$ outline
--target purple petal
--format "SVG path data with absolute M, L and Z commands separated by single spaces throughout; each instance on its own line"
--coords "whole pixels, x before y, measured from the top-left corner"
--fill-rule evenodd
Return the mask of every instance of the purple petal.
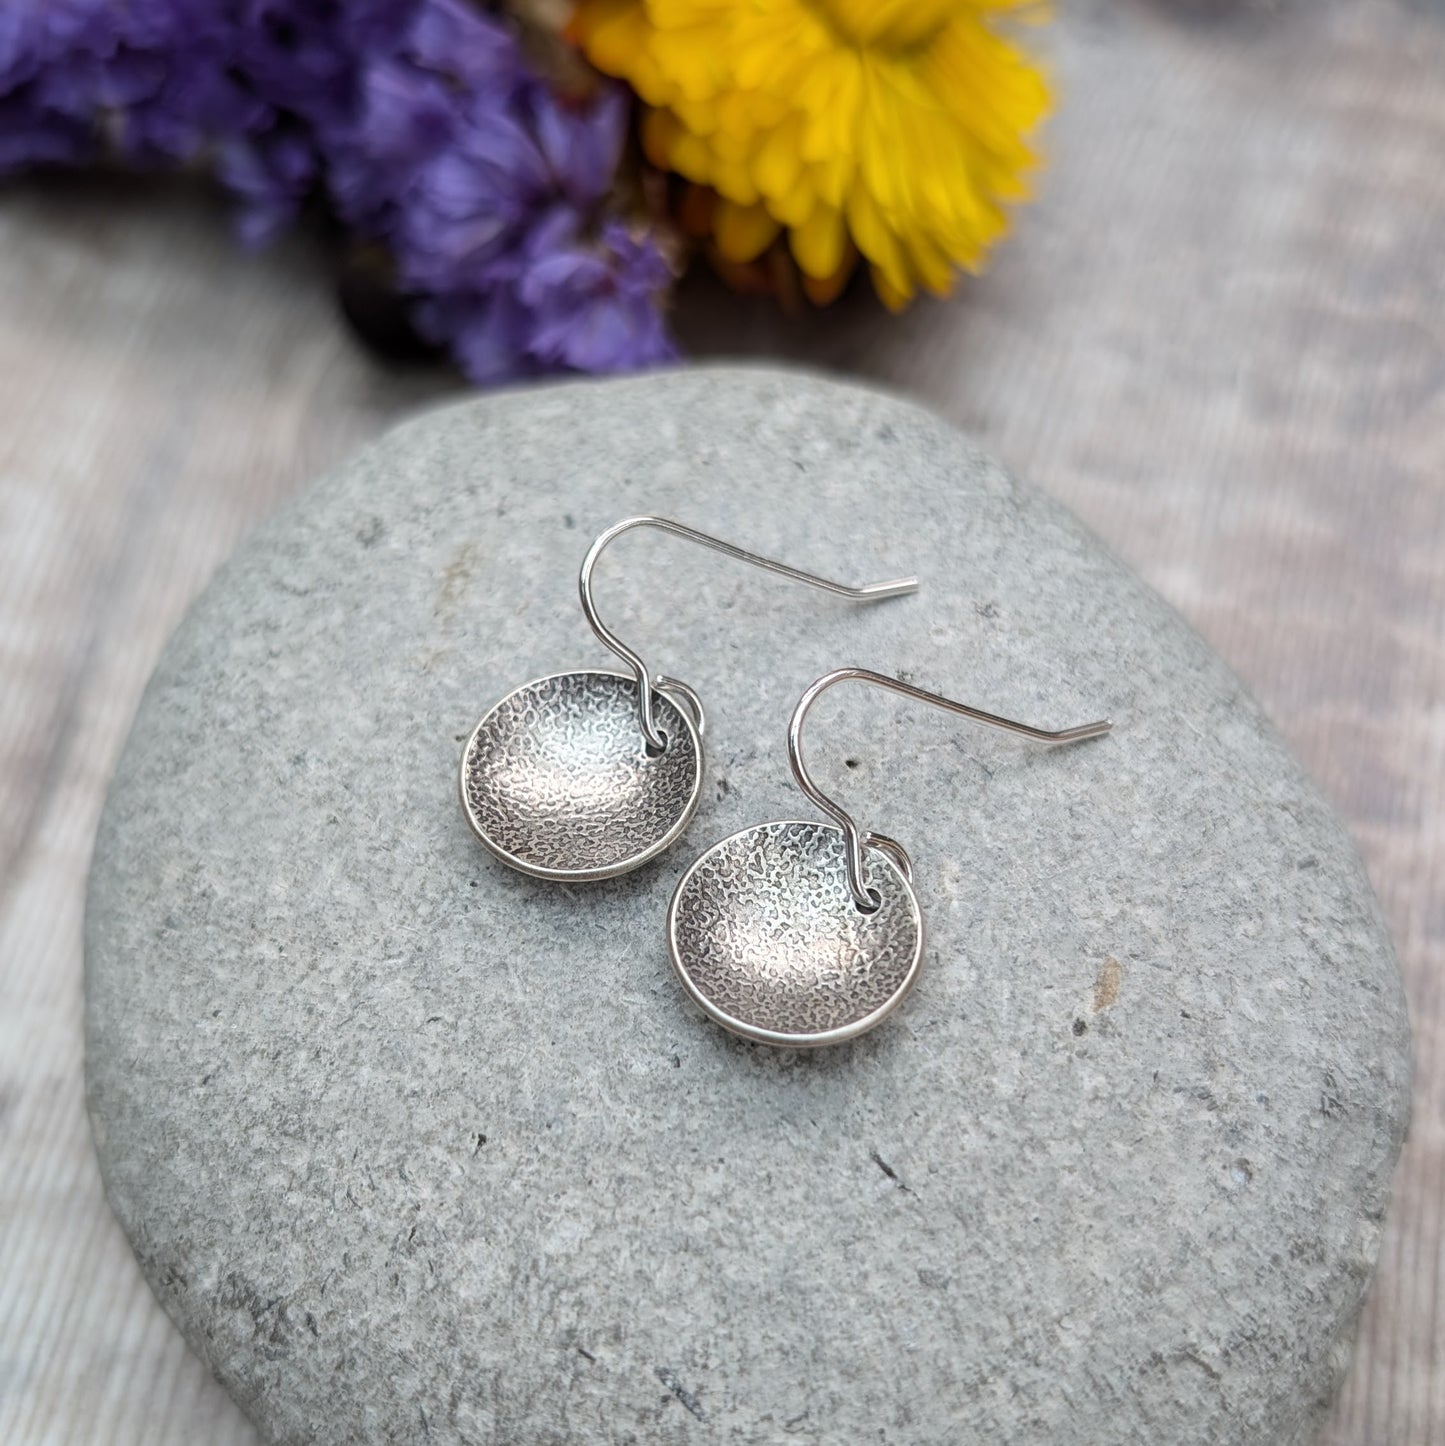
M 559 186 L 579 205 L 591 205 L 609 190 L 619 161 L 627 124 L 628 106 L 622 90 L 608 86 L 587 109 L 573 109 L 538 87 L 535 109 L 535 124 L 539 145 Z
M 499 290 L 484 301 L 469 297 L 433 297 L 417 308 L 415 319 L 421 333 L 433 341 L 448 345 L 469 379 L 481 385 L 511 378 L 532 369 L 526 346 L 529 317 L 509 291 Z
M 409 55 L 427 69 L 476 85 L 511 79 L 521 66 L 520 52 L 510 33 L 484 18 L 476 9 L 457 0 L 423 0 L 406 42 Z
M 436 80 L 396 61 L 381 61 L 366 68 L 361 81 L 361 114 L 357 134 L 375 160 L 389 164 L 417 165 L 448 142 L 455 132 L 454 110 Z

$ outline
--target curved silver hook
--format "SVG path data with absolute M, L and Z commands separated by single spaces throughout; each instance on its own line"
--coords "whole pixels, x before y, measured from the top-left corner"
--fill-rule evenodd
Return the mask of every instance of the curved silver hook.
M 803 725 L 812 706 L 822 693 L 841 681 L 859 680 L 979 722 L 1047 744 L 1061 744 L 1102 736 L 1112 729 L 1112 721 L 1102 720 L 1056 731 L 1044 729 L 985 712 L 867 669 L 845 666 L 820 677 L 803 694 L 789 723 L 788 752 L 793 776 L 804 793 L 842 827 L 845 837 L 848 881 L 855 905 L 863 912 L 871 912 L 878 907 L 867 886 L 863 860 L 865 843 L 873 841 L 873 834 L 865 839 L 852 817 L 842 807 L 817 789 L 803 761 L 801 742 Z
M 584 615 L 599 640 L 632 667 L 639 689 L 639 721 L 648 746 L 659 751 L 666 745 L 654 722 L 653 695 L 659 680 L 652 678 L 642 658 L 613 634 L 601 621 L 592 595 L 592 572 L 601 553 L 617 536 L 638 527 L 651 527 L 701 545 L 735 559 L 853 600 L 875 601 L 916 592 L 919 583 L 913 577 L 856 587 L 838 583 L 756 554 L 660 516 L 642 515 L 623 519 L 599 535 L 588 550 L 579 573 L 579 592 Z

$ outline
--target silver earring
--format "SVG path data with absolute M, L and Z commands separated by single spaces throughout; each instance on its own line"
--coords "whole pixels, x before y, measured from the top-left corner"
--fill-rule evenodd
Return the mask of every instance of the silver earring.
M 460 773 L 461 802 L 469 824 L 482 843 L 503 862 L 527 874 L 551 880 L 579 882 L 610 878 L 637 868 L 665 851 L 682 833 L 697 808 L 703 777 L 704 710 L 694 690 L 676 679 L 651 674 L 643 659 L 601 623 L 592 594 L 592 572 L 604 548 L 623 532 L 642 527 L 655 528 L 752 565 L 853 600 L 875 601 L 916 591 L 916 579 L 909 578 L 854 588 L 804 572 L 658 516 L 639 516 L 623 520 L 596 537 L 582 564 L 579 577 L 580 606 L 596 637 L 633 669 L 631 674 L 595 669 L 555 674 L 529 682 L 501 699 L 478 723 L 463 751 Z
M 667 931 L 672 964 L 686 992 L 715 1021 L 743 1037 L 779 1046 L 814 1047 L 845 1041 L 872 1029 L 899 1005 L 916 981 L 922 960 L 923 925 L 908 854 L 896 840 L 861 831 L 851 815 L 816 787 L 802 759 L 802 725 L 817 697 L 839 682 L 856 679 L 1042 743 L 1061 744 L 1101 736 L 1113 726 L 1106 720 L 1053 732 L 993 715 L 865 669 L 841 668 L 818 678 L 801 697 L 788 728 L 788 755 L 794 777 L 804 794 L 836 823 L 777 821 L 746 829 L 721 841 L 695 861 L 678 883 L 668 910 Z

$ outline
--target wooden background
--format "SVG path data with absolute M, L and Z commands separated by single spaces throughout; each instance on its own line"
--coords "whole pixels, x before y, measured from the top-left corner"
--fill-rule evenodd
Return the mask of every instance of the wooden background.
M 1026 476 L 1065 500 L 1204 631 L 1254 688 L 1352 827 L 1395 932 L 1413 1009 L 1417 1054 L 1416 1113 L 1358 1352 L 1325 1437 L 1330 1446 L 1403 1446 L 1445 1441 L 1442 1209 L 1445 1205 L 1445 15 L 1435 0 L 1286 0 L 1272 11 L 1226 0 L 1076 0 L 1053 37 L 1064 94 L 1043 195 L 987 279 L 893 321 L 862 296 L 796 326 L 693 284 L 678 322 L 694 353 L 790 356 L 875 378 L 929 400 Z M 412 407 L 456 390 L 445 373 L 392 373 L 358 351 L 332 309 L 327 259 L 304 237 L 256 260 L 236 255 L 214 203 L 188 187 L 103 181 L 10 185 L 0 200 L 0 1442 L 233 1446 L 255 1436 L 156 1308 L 102 1199 L 82 1105 L 79 935 L 87 855 L 105 783 L 149 668 L 185 606 L 255 519 Z

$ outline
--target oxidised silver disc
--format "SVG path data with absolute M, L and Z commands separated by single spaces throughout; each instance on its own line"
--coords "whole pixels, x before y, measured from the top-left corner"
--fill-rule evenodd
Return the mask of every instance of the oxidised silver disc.
M 657 856 L 677 839 L 696 810 L 702 782 L 702 750 L 695 723 L 662 691 L 655 694 L 655 722 L 668 741 L 664 753 L 649 757 L 639 719 L 637 685 L 632 676 L 599 669 L 553 675 L 521 686 L 498 703 L 478 723 L 463 752 L 460 783 L 463 808 L 477 837 L 502 861 L 533 876 L 564 881 L 598 880 L 622 874 Z
M 902 1001 L 916 980 L 922 957 L 922 918 L 913 890 L 894 860 L 875 847 L 867 850 L 868 883 L 881 901 L 873 914 L 858 911 L 848 885 L 843 832 L 836 826 L 817 822 L 779 821 L 737 832 L 704 853 L 680 880 L 668 910 L 668 938 L 673 965 L 685 989 L 712 1019 L 738 1034 L 767 1043 L 809 1048 L 849 1040 L 876 1025 Z

